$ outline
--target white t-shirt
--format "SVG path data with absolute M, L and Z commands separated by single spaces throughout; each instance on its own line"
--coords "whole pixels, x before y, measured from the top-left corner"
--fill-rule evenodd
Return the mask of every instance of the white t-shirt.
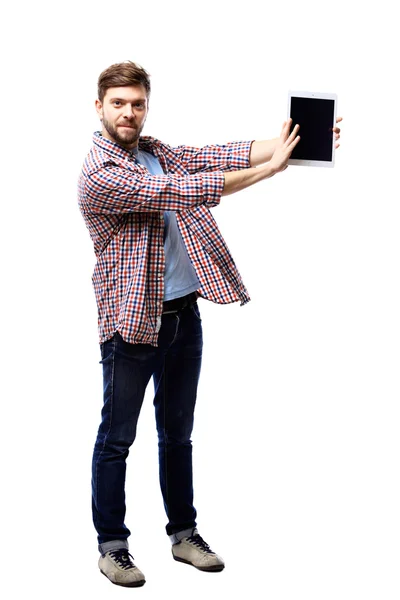
M 165 211 L 164 216 L 165 225 L 164 234 L 165 268 L 164 277 L 164 301 L 175 299 L 186 295 L 197 290 L 200 286 L 195 270 L 191 262 L 177 224 L 175 211 Z M 137 161 L 148 169 L 152 175 L 164 174 L 161 166 L 157 158 L 150 153 L 134 148 L 133 153 Z

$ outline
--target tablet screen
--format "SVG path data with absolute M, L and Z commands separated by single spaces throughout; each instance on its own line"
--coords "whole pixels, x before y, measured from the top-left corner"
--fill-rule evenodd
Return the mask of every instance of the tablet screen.
M 333 148 L 332 140 L 333 134 L 332 128 L 334 124 L 334 100 L 317 98 L 291 97 L 291 103 L 290 116 L 292 119 L 292 124 L 291 131 L 297 123 L 301 126 L 298 133 L 301 139 L 294 149 L 291 155 L 291 159 L 297 159 L 321 161 L 331 161 Z

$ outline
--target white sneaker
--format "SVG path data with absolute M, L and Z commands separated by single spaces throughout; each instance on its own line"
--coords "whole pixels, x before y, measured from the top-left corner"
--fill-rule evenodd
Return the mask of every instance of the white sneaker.
M 196 528 L 193 530 L 191 535 L 183 538 L 177 543 L 172 546 L 172 550 L 173 558 L 177 561 L 192 565 L 201 571 L 216 572 L 222 571 L 225 566 L 224 562 L 221 557 L 212 551 L 209 546 L 198 533 Z
M 127 587 L 138 587 L 144 585 L 145 581 L 144 574 L 134 565 L 132 557 L 126 548 L 122 548 L 117 550 L 107 552 L 99 558 L 98 564 L 101 572 L 114 584 Z

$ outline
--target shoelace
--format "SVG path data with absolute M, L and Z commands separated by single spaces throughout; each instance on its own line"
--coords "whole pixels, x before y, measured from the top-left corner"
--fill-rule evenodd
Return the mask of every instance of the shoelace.
M 195 534 L 195 535 L 187 537 L 188 541 L 192 543 L 200 548 L 205 552 L 214 554 L 210 547 L 209 546 L 203 539 L 199 534 Z
M 118 565 L 122 567 L 122 569 L 127 570 L 135 567 L 133 560 L 133 556 L 129 553 L 127 549 L 123 548 L 115 551 L 110 551 L 110 556 L 116 561 Z

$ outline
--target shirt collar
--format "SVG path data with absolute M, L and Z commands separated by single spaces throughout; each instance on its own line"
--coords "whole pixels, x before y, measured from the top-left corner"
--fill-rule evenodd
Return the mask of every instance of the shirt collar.
M 132 157 L 132 151 L 124 148 L 118 144 L 102 136 L 101 132 L 98 131 L 93 134 L 93 143 L 98 147 L 105 151 L 110 155 L 120 159 L 126 159 Z M 153 148 L 157 147 L 157 141 L 155 138 L 148 136 L 140 136 L 138 146 L 140 150 L 144 150 L 153 153 Z

